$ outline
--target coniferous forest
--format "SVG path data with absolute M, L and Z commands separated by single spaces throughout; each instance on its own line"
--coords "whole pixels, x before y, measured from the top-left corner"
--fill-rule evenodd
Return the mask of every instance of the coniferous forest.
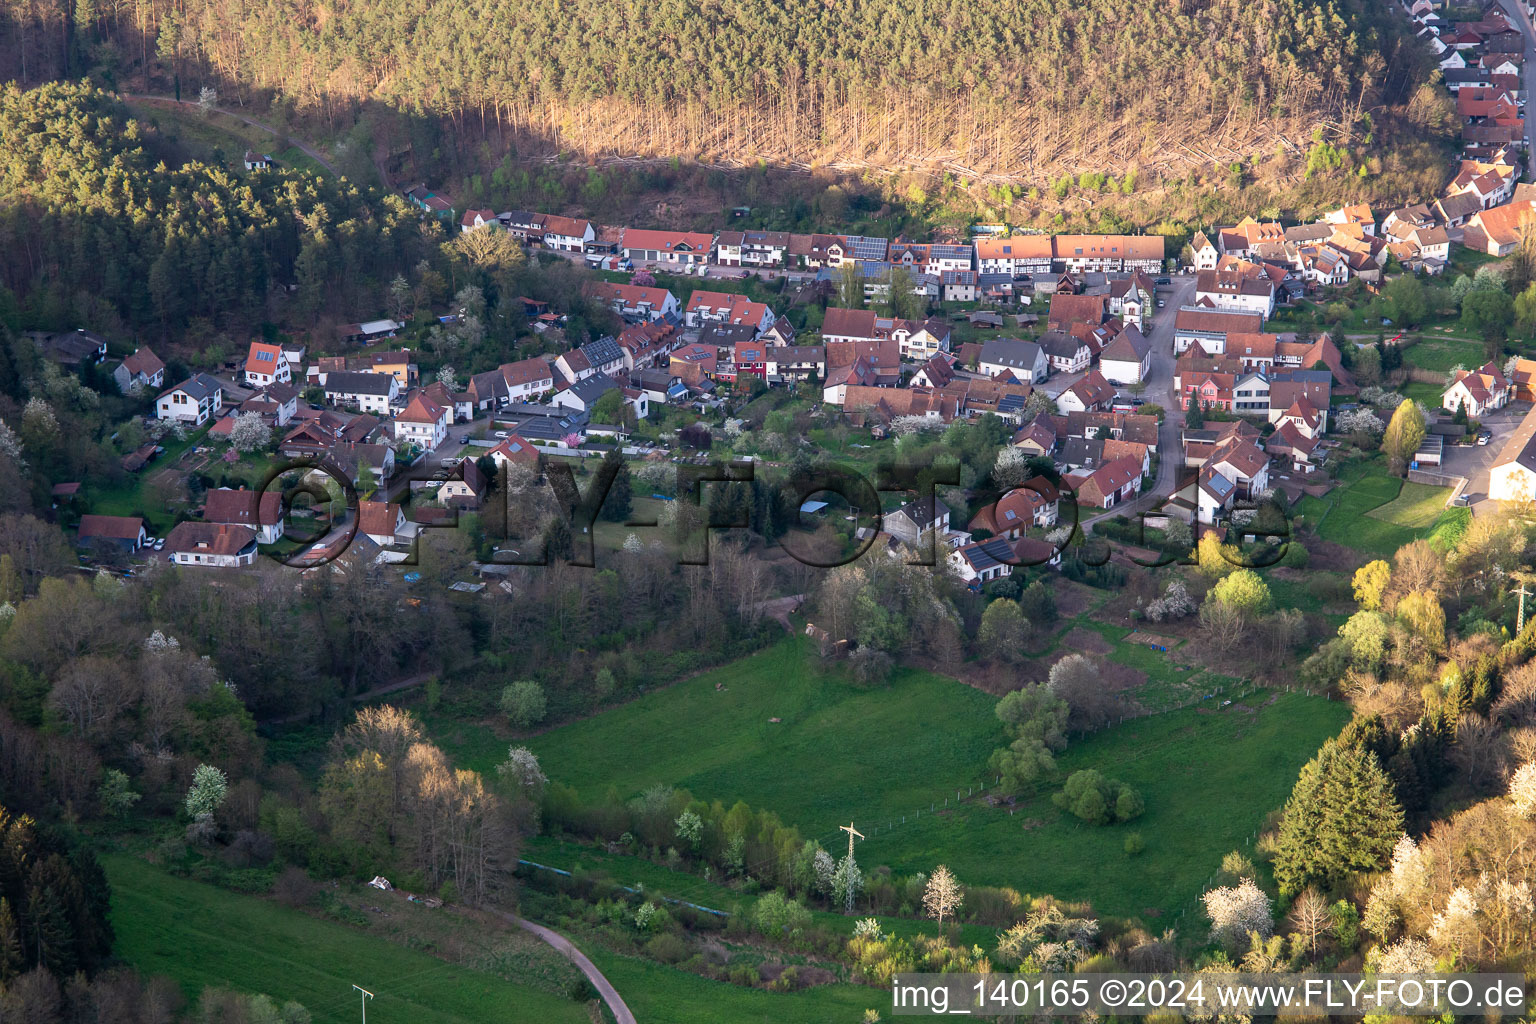
M 591 0 L 354 3 L 313 0 L 100 3 L 90 0 L 56 7 L 11 0 L 0 17 L 0 75 L 30 82 L 92 74 L 109 87 L 160 92 L 216 87 L 225 101 L 262 103 L 278 95 L 297 110 L 344 122 L 367 103 L 450 120 L 460 133 L 514 132 L 574 152 L 743 160 L 808 166 L 957 167 L 1027 178 L 1076 160 L 1110 168 L 1238 160 L 1280 149 L 1304 150 L 1320 126 L 1334 143 L 1369 145 L 1375 116 L 1412 112 L 1428 57 L 1387 7 L 1356 0 L 1180 0 L 1158 5 L 1109 0 L 1081 3 L 899 0 L 678 2 L 617 5 Z

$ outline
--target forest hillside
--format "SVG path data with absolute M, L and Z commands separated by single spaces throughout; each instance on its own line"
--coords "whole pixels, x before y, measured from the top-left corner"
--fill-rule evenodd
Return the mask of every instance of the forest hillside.
M 345 121 L 369 104 L 451 121 L 460 137 L 516 134 L 566 153 L 853 169 L 950 171 L 1020 185 L 1044 184 L 1065 170 L 1164 175 L 1186 165 L 1226 164 L 1284 152 L 1299 158 L 1320 139 L 1349 148 L 1380 144 L 1383 125 L 1410 113 L 1431 62 L 1389 5 L 1355 0 L 1081 0 L 677 0 L 616 5 L 602 0 L 390 0 L 146 0 L 42 5 L 24 0 L 0 13 L 0 75 L 28 82 L 90 73 L 121 89 L 217 88 L 223 102 L 266 102 L 280 96 L 299 113 Z

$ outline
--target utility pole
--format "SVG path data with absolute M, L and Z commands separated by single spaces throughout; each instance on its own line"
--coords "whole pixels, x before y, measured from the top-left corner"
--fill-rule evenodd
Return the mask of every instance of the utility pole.
M 851 821 L 849 826 L 839 826 L 839 830 L 846 831 L 849 835 L 849 851 L 848 855 L 851 861 L 854 854 L 854 848 L 855 838 L 861 840 L 866 838 L 854 828 Z
M 361 994 L 360 998 L 362 1011 L 362 1024 L 366 1024 L 366 1004 L 369 999 L 373 998 L 373 993 L 355 984 L 352 987 Z
M 1523 632 L 1525 613 L 1525 598 L 1531 594 L 1527 587 L 1527 583 L 1536 582 L 1536 577 L 1529 573 L 1521 571 L 1510 572 L 1511 577 L 1520 582 L 1520 588 L 1513 592 L 1519 596 L 1519 600 L 1517 620 L 1517 637 Z

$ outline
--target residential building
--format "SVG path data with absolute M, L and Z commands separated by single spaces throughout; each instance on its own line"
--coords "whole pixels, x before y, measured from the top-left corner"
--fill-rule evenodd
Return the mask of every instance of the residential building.
M 540 215 L 540 221 L 537 233 L 529 236 L 543 244 L 546 248 L 562 251 L 579 253 L 585 251 L 587 245 L 596 239 L 596 232 L 590 221 L 553 215 Z
M 168 556 L 175 564 L 225 568 L 248 566 L 254 562 L 258 552 L 257 534 L 248 526 L 186 521 L 176 525 L 166 538 L 165 549 Z
M 1091 363 L 1093 348 L 1083 339 L 1073 334 L 1068 334 L 1060 330 L 1050 330 L 1041 336 L 1038 343 L 1046 358 L 1052 372 L 1076 373 L 1086 369 Z
M 714 245 L 714 235 L 704 233 L 638 229 L 630 228 L 625 231 L 623 246 L 624 255 L 635 263 L 667 263 L 685 265 L 707 262 Z
M 1054 253 L 1053 238 L 1048 235 L 1024 235 L 1007 237 L 977 237 L 975 244 L 977 270 L 982 273 L 1000 273 L 1015 277 L 1037 274 L 1048 274 L 1051 270 Z
M 1057 411 L 1064 415 L 1073 412 L 1102 411 L 1108 409 L 1115 399 L 1115 388 L 1109 384 L 1098 370 L 1092 370 L 1061 392 L 1056 399 Z
M 1490 472 L 1489 497 L 1496 500 L 1526 502 L 1536 499 L 1536 409 L 1525 416 L 1515 431 L 1511 434 L 1493 463 Z
M 1076 483 L 1078 501 L 1083 507 L 1108 509 L 1135 498 L 1139 490 L 1142 479 L 1142 464 L 1132 457 L 1121 457 L 1105 463 Z
M 1260 333 L 1264 319 L 1256 313 L 1220 311 L 1204 307 L 1185 306 L 1178 310 L 1175 319 L 1174 353 L 1181 354 L 1196 346 L 1207 355 L 1225 354 L 1227 334 L 1232 333 Z
M 157 389 L 164 386 L 166 365 L 147 347 L 137 348 L 116 367 L 113 372 L 114 379 L 122 393 L 127 394 L 136 388 L 149 389 Z
M 1050 370 L 1049 360 L 1039 345 L 1034 342 L 1008 338 L 1000 338 L 987 341 L 982 347 L 977 364 L 977 371 L 992 378 L 1006 372 L 1027 383 L 1036 384 L 1045 381 Z
M 716 262 L 725 266 L 762 267 L 784 267 L 789 244 L 789 234 L 784 232 L 754 230 L 721 232 L 716 239 Z
M 766 304 L 754 302 L 743 294 L 702 291 L 694 291 L 690 298 L 684 314 L 686 324 L 691 327 L 700 327 L 707 323 L 719 323 L 750 326 L 754 329 L 754 336 L 760 335 L 778 319 Z
M 910 502 L 882 518 L 881 530 L 910 545 L 918 544 L 923 534 L 932 532 L 942 537 L 950 528 L 950 510 L 944 502 L 932 496 Z
M 1509 402 L 1513 388 L 1500 369 L 1490 361 L 1475 371 L 1457 370 L 1452 383 L 1442 395 L 1442 408 L 1453 413 L 1459 409 L 1465 411 L 1467 416 L 1475 419 L 1480 418 L 1488 412 L 1503 408 Z
M 1151 344 L 1136 326 L 1128 326 L 1116 336 L 1100 354 L 1100 370 L 1106 380 L 1126 385 L 1144 382 L 1150 371 Z
M 449 410 L 436 404 L 420 392 L 415 392 L 410 398 L 405 407 L 395 418 L 394 429 L 395 440 L 418 444 L 426 451 L 436 450 L 447 438 L 450 416 Z
M 650 321 L 660 320 L 669 317 L 681 317 L 681 308 L 678 300 L 668 289 L 603 282 L 593 286 L 594 292 L 623 318 Z
M 581 413 L 590 414 L 597 402 L 608 392 L 620 388 L 619 382 L 605 374 L 596 374 L 584 377 L 565 389 L 555 393 L 551 400 L 551 405 L 574 410 Z
M 946 557 L 946 566 L 965 583 L 975 587 L 1010 575 L 1015 567 L 1038 565 L 1060 566 L 1060 549 L 1044 541 L 1029 537 L 1021 537 L 1015 540 L 996 538 L 964 545 L 950 551 Z
M 381 547 L 388 547 L 410 537 L 415 531 L 408 531 L 408 521 L 401 505 L 383 501 L 363 500 L 358 503 L 358 533 L 367 537 Z
M 499 368 L 507 393 L 508 403 L 528 402 L 552 391 L 554 387 L 554 371 L 551 363 L 542 357 L 531 357 L 527 359 L 505 364 Z
M 400 389 L 397 379 L 392 374 L 355 371 L 329 372 L 322 386 L 327 403 L 355 409 L 371 414 L 386 415 L 399 395 Z
M 247 489 L 216 488 L 206 492 L 203 522 L 251 528 L 260 544 L 273 544 L 284 535 L 283 503 L 281 493 L 277 490 L 256 491 Z
M 1208 305 L 1217 309 L 1251 313 L 1267 318 L 1274 313 L 1275 301 L 1275 285 L 1266 275 L 1252 276 L 1235 271 L 1210 270 L 1198 273 L 1195 301 L 1197 305 Z
M 200 426 L 215 417 L 223 407 L 223 388 L 219 381 L 208 374 L 198 373 L 158 396 L 156 400 L 156 415 L 158 419 L 174 419 L 193 426 Z
M 1197 231 L 1191 241 L 1191 248 L 1194 259 L 1193 267 L 1198 271 L 1214 270 L 1221 254 L 1203 231 Z
M 1034 477 L 1009 491 L 996 501 L 980 509 L 967 528 L 973 534 L 979 530 L 984 530 L 996 536 L 1015 539 L 1023 535 L 1023 531 L 1037 527 L 1048 528 L 1056 524 L 1059 513 L 1059 490 L 1044 477 Z

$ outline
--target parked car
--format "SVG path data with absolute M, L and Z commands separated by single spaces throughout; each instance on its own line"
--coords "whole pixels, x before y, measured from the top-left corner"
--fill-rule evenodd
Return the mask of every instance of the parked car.
M 458 439 L 458 443 L 461 445 L 466 445 L 470 443 L 471 437 L 469 434 L 461 434 Z
M 1462 507 L 1467 507 L 1470 503 L 1469 497 L 1465 494 L 1460 494 L 1455 497 L 1452 502 L 1453 506 Z
M 496 431 L 494 436 L 499 439 L 504 439 L 510 436 L 508 431 L 502 430 L 504 431 Z
M 165 538 L 156 538 L 153 542 L 153 550 L 158 551 L 163 550 L 165 543 Z
M 1476 444 L 1479 446 L 1485 446 L 1489 444 L 1492 438 L 1491 432 L 1482 429 L 1476 436 Z
M 448 457 L 440 460 L 440 465 L 445 468 L 453 468 L 460 464 L 463 460 L 459 458 Z

